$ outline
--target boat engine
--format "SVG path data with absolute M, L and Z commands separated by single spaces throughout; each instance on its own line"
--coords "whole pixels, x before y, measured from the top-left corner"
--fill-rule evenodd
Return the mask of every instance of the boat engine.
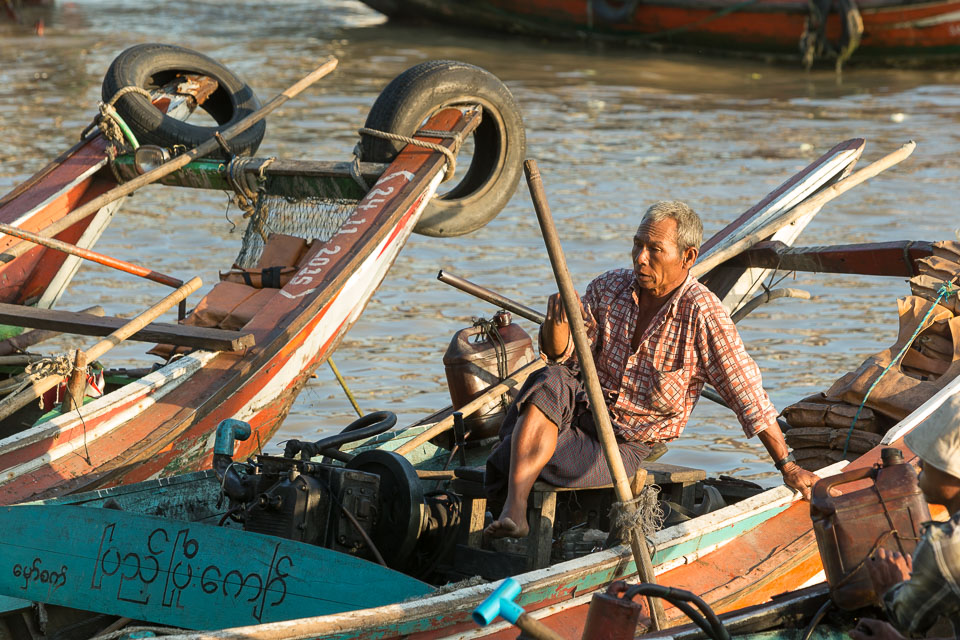
M 218 429 L 213 466 L 221 480 L 223 491 L 230 501 L 230 514 L 245 530 L 312 544 L 382 563 L 394 569 L 416 573 L 425 565 L 435 566 L 440 554 L 449 553 L 455 535 L 447 535 L 459 522 L 459 503 L 445 492 L 425 495 L 413 466 L 399 454 L 377 449 L 350 456 L 337 450 L 347 432 L 352 440 L 369 437 L 371 425 L 382 432 L 394 425 L 397 417 L 385 411 L 366 416 L 359 428 L 350 425 L 342 434 L 316 442 L 288 441 L 284 456 L 259 455 L 244 463 L 232 461 L 233 439 L 249 435 L 249 424 L 233 420 L 223 421 Z M 334 464 L 325 457 L 319 462 L 311 461 L 311 456 L 332 455 L 348 460 L 344 466 Z

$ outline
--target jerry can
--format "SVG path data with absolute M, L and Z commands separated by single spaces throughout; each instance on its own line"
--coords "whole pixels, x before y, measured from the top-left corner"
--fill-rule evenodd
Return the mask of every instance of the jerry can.
M 843 610 L 851 611 L 879 602 L 879 594 L 875 594 L 866 561 L 880 547 L 911 556 L 919 541 L 922 523 L 931 520 L 928 506 L 918 486 L 918 476 L 913 466 L 903 462 L 901 450 L 894 448 L 884 448 L 881 453 L 881 465 L 855 470 L 820 480 L 814 487 L 811 500 L 811 515 L 822 562 L 834 603 Z M 830 496 L 830 488 L 856 482 L 865 485 L 840 496 Z
M 478 320 L 474 326 L 460 330 L 453 337 L 443 357 L 448 387 L 454 409 L 459 409 L 478 396 L 488 387 L 501 381 L 510 373 L 535 359 L 531 338 L 522 328 L 512 323 L 511 315 L 504 310 L 495 314 L 492 321 Z M 514 389 L 507 393 L 491 399 L 472 415 L 464 418 L 464 425 L 471 441 L 496 435 L 507 410 L 518 390 Z

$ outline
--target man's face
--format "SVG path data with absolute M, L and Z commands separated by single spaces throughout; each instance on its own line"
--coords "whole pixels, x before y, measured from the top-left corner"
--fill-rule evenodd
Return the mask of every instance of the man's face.
M 690 247 L 681 253 L 677 241 L 677 221 L 671 217 L 655 222 L 643 221 L 634 236 L 632 255 L 633 268 L 638 286 L 658 296 L 663 296 L 681 284 L 685 279 L 698 254 L 698 250 Z
M 956 498 L 960 490 L 960 480 L 921 460 L 920 464 L 921 470 L 918 480 L 918 485 L 928 503 L 943 505 Z

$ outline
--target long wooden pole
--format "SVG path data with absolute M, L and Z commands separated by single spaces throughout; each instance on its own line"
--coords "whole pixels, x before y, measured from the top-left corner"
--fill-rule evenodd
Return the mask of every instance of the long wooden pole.
M 150 308 L 117 329 L 86 351 L 86 361 L 91 362 L 101 357 L 111 349 L 142 329 L 171 307 L 177 304 L 203 285 L 199 277 L 194 277 Z M 0 420 L 4 419 L 23 407 L 60 383 L 64 378 L 59 375 L 49 375 L 33 383 L 31 387 L 17 394 L 0 401 Z
M 214 151 L 219 148 L 219 143 L 214 137 L 188 152 L 179 155 L 154 169 L 116 187 L 81 206 L 66 216 L 46 227 L 40 234 L 46 237 L 52 237 L 81 220 L 96 212 L 104 206 L 133 192 L 141 187 L 154 182 L 185 166 L 190 162 Z M 322 65 L 290 87 L 276 96 L 258 110 L 221 132 L 222 137 L 228 141 L 266 117 L 271 112 L 335 69 L 338 63 L 337 58 L 329 57 Z M 0 255 L 0 261 L 8 262 L 32 249 L 34 245 L 27 243 L 19 243 Z
M 544 361 L 538 359 L 526 364 L 511 374 L 499 384 L 489 386 L 474 399 L 462 407 L 456 409 L 465 417 L 469 417 L 483 406 L 492 398 L 505 393 L 512 389 L 520 386 L 529 375 L 545 366 Z M 451 415 L 438 422 L 417 436 L 397 448 L 395 452 L 401 455 L 406 455 L 435 436 L 446 431 L 452 427 L 455 418 Z
M 45 237 L 7 224 L 0 223 L 0 233 L 13 236 L 39 245 L 134 275 L 162 284 L 176 288 L 182 285 L 183 281 L 174 277 L 154 271 L 150 269 L 52 238 Z
M 786 226 L 821 208 L 826 203 L 910 156 L 917 145 L 911 140 L 895 151 L 843 179 L 804 201 L 792 209 L 786 216 L 777 218 L 742 239 L 696 263 L 691 270 L 691 274 L 698 278 L 725 261 L 741 253 Z
M 536 161 L 528 158 L 524 164 L 525 175 L 569 324 L 595 424 L 610 472 L 618 499 L 628 511 L 636 508 L 632 506 L 633 495 L 629 480 L 626 474 L 600 384 L 581 313 L 579 299 L 567 268 L 562 248 L 551 214 Z M 648 583 L 656 583 L 651 560 L 644 536 L 634 528 L 630 532 L 630 542 L 640 579 Z M 661 601 L 655 598 L 649 598 L 653 631 L 661 629 L 666 619 Z

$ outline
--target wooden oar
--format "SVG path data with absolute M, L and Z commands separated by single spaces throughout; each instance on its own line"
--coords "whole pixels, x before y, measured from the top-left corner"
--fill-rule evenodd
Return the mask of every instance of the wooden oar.
M 821 208 L 826 203 L 910 156 L 916 146 L 916 142 L 910 141 L 895 151 L 832 185 L 793 208 L 789 213 L 766 224 L 747 236 L 725 248 L 715 252 L 695 264 L 690 271 L 694 277 L 700 277 L 718 265 L 742 252 L 770 236 L 778 230 Z
M 42 230 L 41 236 L 52 237 L 110 203 L 133 192 L 141 187 L 154 182 L 185 166 L 192 161 L 218 149 L 220 144 L 214 137 L 188 152 L 179 155 L 154 169 L 116 187 L 90 201 Z M 221 132 L 222 138 L 228 141 L 240 133 L 248 129 L 284 103 L 297 95 L 310 85 L 334 70 L 338 63 L 336 58 L 330 57 L 322 65 L 268 102 L 258 110 Z M 0 262 L 9 262 L 30 250 L 33 246 L 25 243 L 19 243 L 0 255 Z
M 505 393 L 522 385 L 529 375 L 545 367 L 545 362 L 539 358 L 515 371 L 500 383 L 488 387 L 476 398 L 457 410 L 465 419 L 480 409 L 492 398 Z M 455 417 L 451 414 L 412 439 L 397 448 L 395 452 L 401 455 L 406 455 L 432 438 L 452 428 Z
M 87 362 L 96 360 L 120 343 L 143 328 L 171 307 L 177 304 L 203 285 L 199 277 L 195 277 L 150 308 L 116 330 L 85 352 L 85 358 Z M 0 420 L 5 419 L 63 381 L 63 375 L 49 375 L 33 383 L 31 387 L 15 395 L 0 401 Z
M 523 165 L 529 189 L 569 324 L 596 428 L 618 499 L 629 513 L 635 510 L 630 482 L 626 474 L 601 387 L 580 310 L 580 301 L 567 268 L 562 248 L 551 214 L 536 161 L 528 158 Z M 648 583 L 656 583 L 651 560 L 644 536 L 635 527 L 629 531 L 631 547 L 640 579 Z M 666 619 L 662 604 L 659 599 L 649 597 L 649 601 L 653 631 L 662 629 Z
M 157 272 L 150 269 L 65 242 L 26 231 L 10 225 L 0 223 L 0 233 L 9 235 L 55 250 L 153 281 L 162 284 L 176 288 L 183 285 L 183 281 L 174 277 Z

